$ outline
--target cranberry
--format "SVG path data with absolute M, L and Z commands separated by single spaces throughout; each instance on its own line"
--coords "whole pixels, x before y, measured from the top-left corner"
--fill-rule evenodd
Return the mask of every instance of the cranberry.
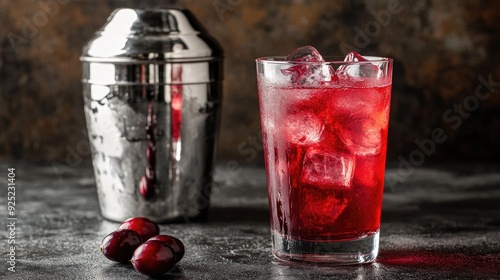
M 134 231 L 138 233 L 142 240 L 146 241 L 150 238 L 159 234 L 159 226 L 154 222 L 144 217 L 134 217 L 126 220 L 119 226 L 119 229 L 129 229 Z
M 142 244 L 136 249 L 134 253 L 131 261 L 136 271 L 149 276 L 157 276 L 162 274 L 170 270 L 174 266 L 175 262 L 175 254 L 174 249 L 165 243 L 160 241 L 155 240 L 151 240 Z
M 149 239 L 148 241 L 155 240 L 157 240 L 165 243 L 172 247 L 174 250 L 176 258 L 176 263 L 180 261 L 184 255 L 185 251 L 185 248 L 183 244 L 180 240 L 175 237 L 167 235 L 158 235 Z
M 139 234 L 132 230 L 126 229 L 120 229 L 109 234 L 103 239 L 101 243 L 100 250 L 104 255 L 104 256 L 113 261 L 120 262 L 126 262 L 131 259 L 135 249 L 142 243 L 142 241 Z

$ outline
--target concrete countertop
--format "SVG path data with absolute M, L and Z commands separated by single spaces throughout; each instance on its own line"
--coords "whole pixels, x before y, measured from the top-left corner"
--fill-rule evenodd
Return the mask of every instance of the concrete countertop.
M 424 168 L 416 168 L 412 174 L 397 184 L 389 184 L 385 188 L 379 257 L 375 263 L 357 266 L 327 267 L 283 264 L 274 261 L 271 254 L 266 187 L 264 168 L 257 166 L 240 166 L 236 169 L 220 162 L 215 173 L 216 186 L 213 193 L 208 223 L 197 223 L 161 225 L 161 233 L 176 235 L 186 246 L 186 254 L 182 261 L 160 279 L 457 279 L 500 279 L 500 165 L 482 163 L 442 164 Z M 73 168 L 55 169 L 61 165 L 4 161 L 0 163 L 3 199 L 0 214 L 4 225 L 9 224 L 7 208 L 7 168 L 16 168 L 15 272 L 8 271 L 9 230 L 5 225 L 2 229 L 1 251 L 2 259 L 0 279 L 148 279 L 138 273 L 129 265 L 117 264 L 107 260 L 99 253 L 99 244 L 104 236 L 117 228 L 118 224 L 104 220 L 99 213 L 95 184 L 90 163 L 83 163 Z M 403 171 L 396 168 L 388 168 L 386 176 L 394 178 Z

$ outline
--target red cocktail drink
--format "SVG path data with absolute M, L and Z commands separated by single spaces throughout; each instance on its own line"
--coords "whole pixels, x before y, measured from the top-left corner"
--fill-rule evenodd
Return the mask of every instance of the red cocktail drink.
M 258 68 L 259 96 L 269 198 L 271 227 L 273 238 L 273 253 L 278 259 L 333 263 L 359 263 L 372 261 L 377 256 L 384 178 L 389 111 L 391 92 L 391 61 L 387 59 L 373 59 L 369 61 L 356 61 L 343 63 L 295 62 L 264 59 L 257 60 Z M 304 77 L 303 72 L 312 77 Z

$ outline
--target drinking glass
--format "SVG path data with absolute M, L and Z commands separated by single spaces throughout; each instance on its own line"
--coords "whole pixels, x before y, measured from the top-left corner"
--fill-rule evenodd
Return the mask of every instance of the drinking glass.
M 333 264 L 356 264 L 374 261 L 378 253 L 380 221 L 383 191 L 392 78 L 392 59 L 380 57 L 365 57 L 368 61 L 354 61 L 346 62 L 332 58 L 324 62 L 287 61 L 282 57 L 265 57 L 256 59 L 260 111 L 267 179 L 273 254 L 278 260 Z

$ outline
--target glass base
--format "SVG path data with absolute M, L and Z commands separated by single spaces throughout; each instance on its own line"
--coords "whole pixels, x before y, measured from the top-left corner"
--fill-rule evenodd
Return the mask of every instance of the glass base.
M 273 251 L 274 257 L 281 261 L 290 262 L 298 262 L 315 264 L 334 265 L 344 265 L 368 263 L 374 261 L 378 254 L 379 242 L 379 230 L 375 233 L 358 239 L 343 241 L 321 242 L 315 242 L 292 240 L 278 234 L 272 233 Z

